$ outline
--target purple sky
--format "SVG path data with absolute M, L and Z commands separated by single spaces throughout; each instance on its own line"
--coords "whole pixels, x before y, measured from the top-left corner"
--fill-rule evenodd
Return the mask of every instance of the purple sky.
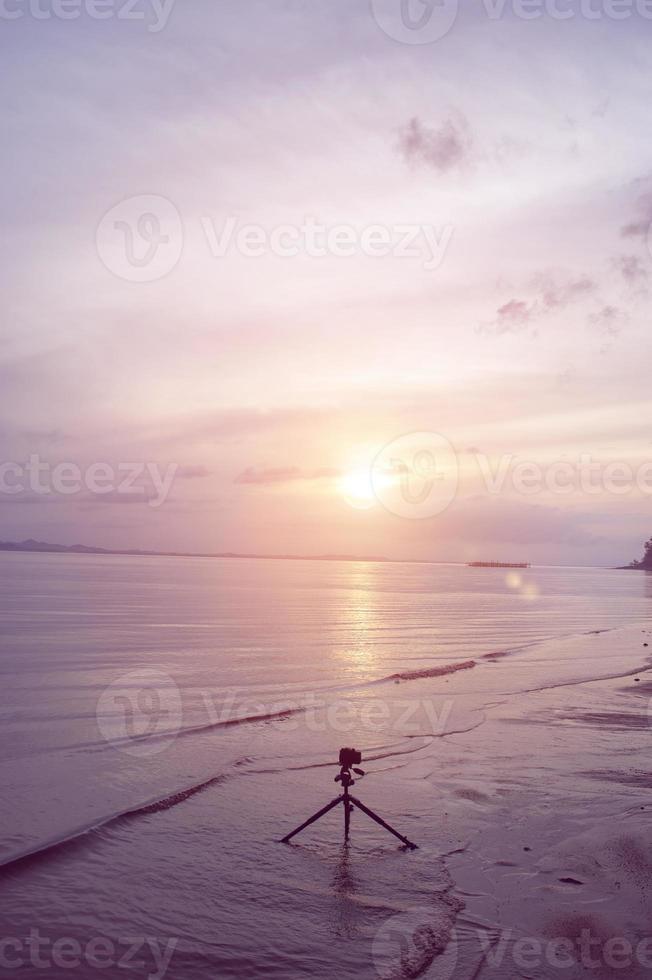
M 635 558 L 652 529 L 652 456 L 649 305 L 652 268 L 648 226 L 652 213 L 652 148 L 648 133 L 652 86 L 652 23 L 632 1 L 627 19 L 614 20 L 611 5 L 558 3 L 575 17 L 523 19 L 510 3 L 493 19 L 489 0 L 461 11 L 448 33 L 429 44 L 402 43 L 379 27 L 398 23 L 400 0 L 353 2 L 179 0 L 168 9 L 139 0 L 143 21 L 118 18 L 122 0 L 100 21 L 84 0 L 78 19 L 39 18 L 15 0 L 22 17 L 0 20 L 5 131 L 0 188 L 3 215 L 0 356 L 1 460 L 20 467 L 34 454 L 50 466 L 69 461 L 84 473 L 95 463 L 172 466 L 177 476 L 160 507 L 116 487 L 112 493 L 0 492 L 0 537 L 161 549 L 363 553 L 434 559 L 504 558 L 559 563 L 610 564 Z M 458 495 L 444 512 L 409 520 L 365 495 L 364 478 L 381 448 L 414 431 L 441 433 L 458 452 Z M 550 470 L 563 462 L 579 473 L 589 457 L 598 468 L 595 485 L 551 490 Z M 306 241 L 305 222 L 348 230 L 335 248 Z M 527 493 L 514 486 L 513 467 L 523 462 L 538 466 L 544 482 Z M 166 239 L 153 266 L 145 262 L 150 211 Z M 643 478 L 615 489 L 602 475 L 617 462 Z M 508 476 L 496 493 L 487 486 L 486 465 L 494 470 L 508 459 Z M 127 225 L 142 229 L 134 263 L 126 259 Z M 418 255 L 399 255 L 393 245 L 410 231 Z

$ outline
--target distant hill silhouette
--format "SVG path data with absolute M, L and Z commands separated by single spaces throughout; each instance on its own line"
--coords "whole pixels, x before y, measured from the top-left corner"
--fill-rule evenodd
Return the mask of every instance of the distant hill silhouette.
M 0 542 L 0 551 L 46 553 L 58 553 L 100 555 L 146 556 L 202 558 L 231 558 L 235 559 L 260 558 L 275 560 L 304 560 L 389 562 L 393 559 L 376 556 L 327 555 L 303 555 L 283 554 L 279 555 L 224 553 L 197 553 L 152 551 L 131 549 L 115 550 L 77 544 L 68 546 L 28 539 L 21 542 Z
M 627 567 L 633 569 L 649 570 L 652 571 L 652 538 L 646 542 L 643 558 L 639 561 L 635 560 Z
M 21 542 L 0 542 L 0 550 L 7 551 L 32 552 L 59 553 L 59 552 L 66 553 L 110 554 L 110 551 L 96 547 L 85 546 L 78 544 L 70 546 L 61 545 L 42 542 L 32 539 L 28 539 Z

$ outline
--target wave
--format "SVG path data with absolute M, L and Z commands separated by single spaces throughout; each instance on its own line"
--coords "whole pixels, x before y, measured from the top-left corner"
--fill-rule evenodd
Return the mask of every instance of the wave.
M 431 677 L 444 676 L 461 670 L 470 669 L 476 666 L 475 660 L 468 660 L 458 663 L 445 665 L 445 666 L 420 669 L 395 673 L 383 679 L 378 683 L 390 681 L 412 680 Z
M 623 679 L 637 675 L 646 673 L 652 670 L 649 663 L 627 671 L 604 675 L 601 674 L 594 676 L 557 682 L 551 682 L 536 687 L 525 689 L 519 693 L 523 694 L 538 693 L 563 687 L 568 687 L 577 686 L 611 680 L 616 680 Z
M 292 706 L 258 714 L 218 720 L 176 730 L 147 733 L 135 736 L 131 735 L 111 740 L 111 744 L 117 746 L 121 744 L 133 744 L 140 741 L 153 741 L 161 739 L 174 739 L 218 729 L 248 724 L 263 723 L 273 721 L 283 720 L 306 710 L 305 706 Z M 94 746 L 103 743 L 89 743 Z
M 32 848 L 14 855 L 0 862 L 0 875 L 23 869 L 79 845 L 88 839 L 106 830 L 129 822 L 140 817 L 168 810 L 184 802 L 193 796 L 204 791 L 210 787 L 224 782 L 230 777 L 226 774 L 222 773 L 173 793 L 111 815 L 95 823 L 81 827 L 66 835 L 43 842 Z
M 220 773 L 183 789 L 109 815 L 93 823 L 87 824 L 61 836 L 40 842 L 32 847 L 9 856 L 0 862 L 0 877 L 21 871 L 80 846 L 96 837 L 101 837 L 107 831 L 129 823 L 142 817 L 166 811 L 185 802 L 192 797 L 233 777 L 234 773 Z M 338 764 L 334 761 L 315 765 L 288 766 L 283 769 L 270 769 L 250 770 L 257 774 L 315 768 L 326 766 L 332 767 Z M 405 749 L 401 752 L 386 752 L 370 756 L 367 761 L 384 759 L 396 755 L 419 751 L 421 746 L 411 749 Z M 249 757 L 245 757 L 232 764 L 236 768 L 252 761 Z
M 154 741 L 162 739 L 174 739 L 209 731 L 241 725 L 281 721 L 295 714 L 306 711 L 305 706 L 293 705 L 258 714 L 218 720 L 184 728 L 111 738 L 110 743 L 105 739 L 67 743 L 51 746 L 35 751 L 31 749 L 22 755 L 17 753 L 13 756 L 14 760 L 25 757 L 48 756 L 54 753 L 75 751 L 92 752 L 107 748 L 107 743 L 113 746 L 128 745 L 143 741 Z
M 101 839 L 106 831 L 147 816 L 165 811 L 183 803 L 194 796 L 233 777 L 237 772 L 222 772 L 187 787 L 111 814 L 92 823 L 63 832 L 60 836 L 37 842 L 27 849 L 9 854 L 0 859 L 0 876 L 8 875 L 57 856 L 96 838 Z M 182 737 L 232 726 L 265 723 L 290 717 L 307 710 L 305 706 L 294 705 L 263 713 L 215 720 L 169 733 L 165 732 L 139 736 L 144 739 L 150 738 Z M 402 670 L 368 683 L 379 684 L 445 676 L 479 666 L 474 659 L 413 670 Z M 424 750 L 423 740 L 432 740 L 433 733 L 426 732 L 407 736 L 419 742 L 409 748 L 379 747 L 366 756 L 365 761 L 377 761 Z M 592 679 L 559 681 L 534 687 L 521 693 L 535 693 L 552 688 L 584 684 Z M 511 651 L 498 649 L 484 657 L 497 659 L 519 650 L 550 641 L 544 640 L 524 645 Z M 609 675 L 612 679 L 628 677 L 651 669 L 641 666 L 636 669 Z M 333 766 L 335 761 L 310 765 L 282 767 L 288 769 Z M 483 723 L 482 719 L 461 731 L 469 731 Z M 279 770 L 262 768 L 251 772 L 274 772 Z M 353 683 L 352 688 L 367 686 Z M 582 635 L 591 635 L 594 631 L 587 632 Z M 600 676 L 598 680 L 608 679 Z
M 0 862 L 0 877 L 21 871 L 80 846 L 96 837 L 101 838 L 105 832 L 127 824 L 142 817 L 166 811 L 185 802 L 192 797 L 212 787 L 225 782 L 237 773 L 217 774 L 183 789 L 109 815 L 93 823 L 82 826 L 62 836 L 41 842 L 30 848 L 9 856 Z M 378 749 L 364 758 L 366 762 L 385 760 L 422 751 L 423 744 L 408 748 L 404 746 L 393 750 L 389 747 Z M 253 775 L 336 766 L 337 761 L 249 770 Z M 250 757 L 243 757 L 232 764 L 235 769 L 253 761 Z M 432 737 L 428 732 L 418 737 L 426 743 Z M 287 715 L 289 711 L 271 713 L 271 718 Z M 253 720 L 260 720 L 260 715 Z

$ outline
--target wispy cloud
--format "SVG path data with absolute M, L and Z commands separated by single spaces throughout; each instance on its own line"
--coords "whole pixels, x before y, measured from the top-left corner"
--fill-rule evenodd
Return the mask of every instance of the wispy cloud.
M 589 322 L 602 333 L 608 337 L 614 338 L 620 335 L 629 318 L 629 314 L 624 310 L 613 305 L 607 304 L 601 308 L 598 312 L 590 315 Z
M 497 310 L 496 317 L 493 323 L 494 332 L 498 334 L 510 332 L 518 332 L 525 328 L 532 320 L 534 316 L 534 306 L 522 300 L 512 299 L 503 305 Z
M 176 470 L 176 479 L 201 479 L 209 477 L 213 471 L 202 465 L 182 465 Z
M 536 276 L 532 284 L 534 295 L 528 300 L 513 298 L 498 308 L 492 321 L 479 327 L 478 332 L 499 335 L 509 333 L 519 333 L 532 326 L 535 322 L 551 313 L 562 310 L 577 301 L 592 294 L 596 288 L 596 283 L 586 274 L 573 279 L 561 280 L 547 273 Z
M 269 485 L 303 481 L 315 481 L 334 478 L 340 475 L 340 471 L 332 468 L 326 468 L 309 471 L 305 471 L 297 467 L 278 467 L 264 469 L 248 468 L 239 474 L 234 481 L 236 484 L 251 485 Z
M 539 279 L 540 295 L 535 303 L 541 314 L 564 308 L 575 301 L 587 296 L 596 290 L 597 286 L 594 280 L 587 275 L 582 275 L 574 279 L 560 282 L 549 274 L 544 274 Z
M 399 149 L 403 157 L 408 163 L 425 165 L 442 174 L 458 168 L 468 160 L 472 145 L 470 128 L 464 116 L 459 113 L 454 113 L 437 127 L 429 127 L 423 124 L 418 117 L 413 117 L 399 132 Z
M 649 271 L 643 264 L 640 258 L 634 255 L 621 255 L 614 260 L 614 265 L 620 273 L 625 282 L 632 286 L 640 285 L 648 280 L 649 276 Z
M 634 207 L 637 216 L 621 228 L 621 235 L 625 238 L 647 237 L 652 221 L 652 176 L 647 175 L 638 179 L 635 183 L 638 193 Z

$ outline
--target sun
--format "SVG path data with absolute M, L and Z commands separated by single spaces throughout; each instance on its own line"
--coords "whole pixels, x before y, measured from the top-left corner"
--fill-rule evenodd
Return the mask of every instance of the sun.
M 347 472 L 341 476 L 337 482 L 337 490 L 352 508 L 360 510 L 369 510 L 378 502 L 373 488 L 370 470 L 361 469 Z

